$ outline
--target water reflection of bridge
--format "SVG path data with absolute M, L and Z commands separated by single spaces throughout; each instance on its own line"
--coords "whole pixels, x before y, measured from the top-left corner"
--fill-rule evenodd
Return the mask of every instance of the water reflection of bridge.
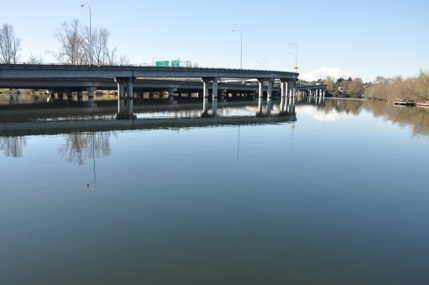
M 93 131 L 109 131 L 122 130 L 145 129 L 176 128 L 190 128 L 235 125 L 245 125 L 272 124 L 296 121 L 296 115 L 280 116 L 241 116 L 223 117 L 219 116 L 213 117 L 179 117 L 166 118 L 123 120 L 85 120 L 84 118 L 81 120 L 45 121 L 34 121 L 17 123 L 13 122 L 4 123 L 0 124 L 0 136 L 20 136 L 33 135 L 56 134 Z

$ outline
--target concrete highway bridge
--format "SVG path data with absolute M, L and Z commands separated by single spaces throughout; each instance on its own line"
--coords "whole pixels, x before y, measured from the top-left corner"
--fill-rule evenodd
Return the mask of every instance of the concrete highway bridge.
M 38 65 L 24 64 L 5 65 L 3 63 L 0 67 L 0 88 L 35 89 L 48 89 L 52 100 L 62 99 L 64 93 L 71 102 L 76 96 L 78 102 L 83 102 L 83 92 L 87 93 L 88 98 L 85 105 L 95 107 L 94 94 L 96 90 L 117 90 L 118 98 L 118 118 L 128 119 L 133 117 L 133 101 L 136 96 L 141 98 L 145 96 L 149 98 L 155 93 L 175 105 L 175 99 L 182 96 L 202 98 L 203 104 L 202 116 L 217 115 L 217 101 L 224 101 L 225 97 L 234 96 L 258 98 L 258 109 L 257 114 L 262 114 L 263 97 L 267 100 L 267 111 L 274 96 L 281 96 L 281 112 L 290 113 L 294 111 L 295 96 L 299 92 L 324 98 L 326 85 L 296 85 L 299 74 L 294 72 L 213 68 L 186 68 L 127 66 Z M 209 115 L 209 97 L 211 97 L 212 110 Z

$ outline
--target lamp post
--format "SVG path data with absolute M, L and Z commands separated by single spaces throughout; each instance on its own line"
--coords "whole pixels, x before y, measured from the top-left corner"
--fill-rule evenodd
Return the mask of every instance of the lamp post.
M 241 42 L 240 40 L 241 45 L 240 58 L 240 69 L 242 69 L 242 32 L 239 30 L 233 30 L 233 32 L 240 32 L 240 36 Z
M 260 66 L 261 71 L 262 69 L 262 63 L 258 60 L 256 60 L 256 62 L 259 62 Z
M 265 61 L 265 68 L 267 71 L 267 60 L 264 58 L 261 59 Z
M 289 45 L 294 45 L 296 48 L 296 57 L 295 64 L 294 68 L 296 72 L 298 68 L 298 47 L 297 45 L 293 43 L 289 43 Z
M 296 66 L 296 60 L 295 53 L 291 52 L 289 52 L 289 54 L 293 54 L 294 58 L 294 70 Z
M 91 13 L 91 9 L 89 5 L 87 4 L 81 4 L 81 7 L 86 6 L 89 8 L 90 23 L 90 27 L 89 36 L 90 36 L 89 41 L 89 65 L 92 66 L 92 28 Z

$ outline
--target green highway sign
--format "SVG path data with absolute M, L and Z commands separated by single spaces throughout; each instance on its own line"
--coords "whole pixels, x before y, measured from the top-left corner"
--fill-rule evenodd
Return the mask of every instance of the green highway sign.
M 172 60 L 171 63 L 171 67 L 180 67 L 180 60 Z
M 169 61 L 156 61 L 156 67 L 169 67 Z

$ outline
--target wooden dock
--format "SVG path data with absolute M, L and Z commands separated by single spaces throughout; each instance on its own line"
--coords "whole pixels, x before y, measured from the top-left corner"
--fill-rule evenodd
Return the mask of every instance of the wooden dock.
M 414 106 L 417 104 L 413 102 L 401 101 L 394 101 L 393 104 L 395 105 L 410 106 Z

